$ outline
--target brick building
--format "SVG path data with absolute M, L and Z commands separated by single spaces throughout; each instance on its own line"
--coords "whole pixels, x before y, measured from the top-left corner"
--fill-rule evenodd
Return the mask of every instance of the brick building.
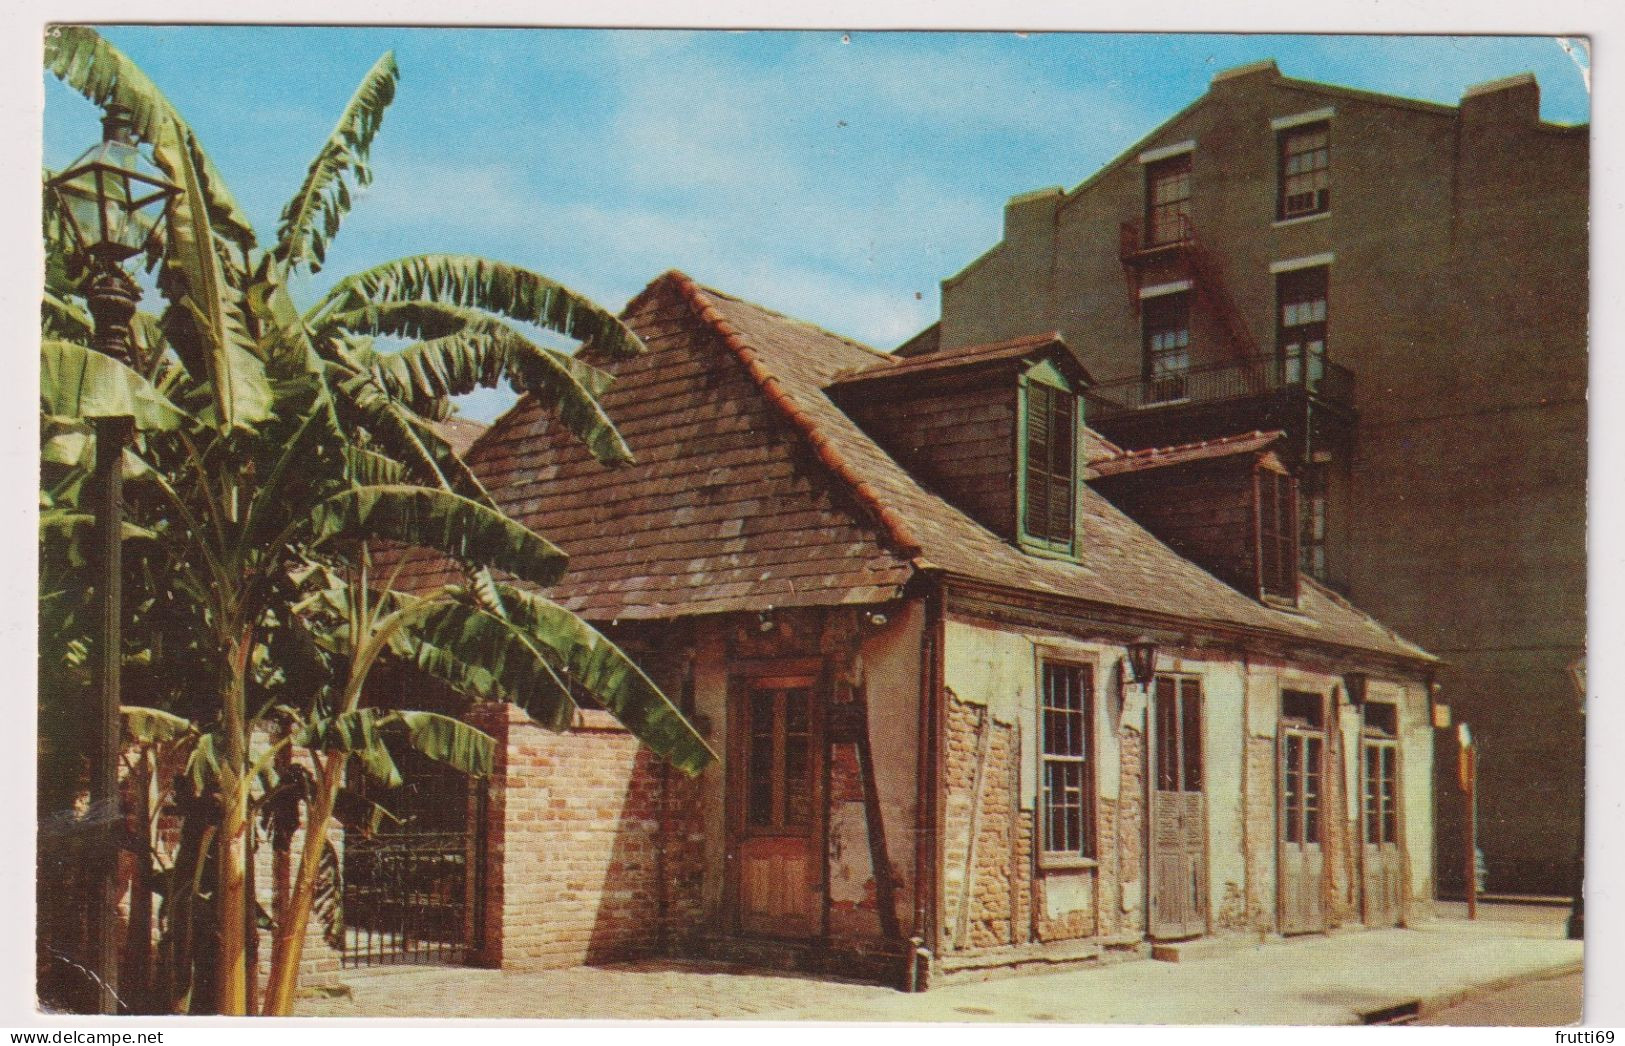
M 1538 86 L 1528 74 L 1473 87 L 1456 108 L 1287 78 L 1269 61 L 1218 73 L 1208 92 L 1075 188 L 1038 190 L 1008 201 L 1003 240 L 942 285 L 941 320 L 897 350 L 906 356 L 1058 330 L 1101 381 L 1089 392 L 1088 423 L 1123 446 L 1141 449 L 1257 429 L 1285 431 L 1276 453 L 1299 480 L 1302 567 L 1442 658 L 1444 696 L 1480 739 L 1480 839 L 1492 890 L 1566 894 L 1583 810 L 1583 727 L 1567 668 L 1584 651 L 1588 129 L 1541 123 Z M 1440 880 L 1459 890 L 1462 810 L 1452 757 L 1440 761 Z
M 642 953 L 714 956 L 920 985 L 937 973 L 1226 933 L 1312 932 L 1352 923 L 1391 925 L 1413 919 L 1433 896 L 1431 658 L 1299 571 L 1278 430 L 1139 453 L 1123 451 L 1082 424 L 1089 369 L 1053 334 L 903 361 L 667 273 L 629 304 L 625 317 L 649 351 L 628 361 L 586 358 L 616 374 L 603 400 L 638 462 L 607 472 L 527 398 L 480 437 L 466 459 L 504 508 L 571 554 L 571 571 L 548 595 L 610 632 L 685 710 L 723 759 L 694 780 L 666 771 L 604 712 L 583 708 L 573 730 L 552 734 L 502 705 L 472 714 L 499 739 L 496 775 L 469 810 L 468 960 L 502 967 L 559 966 Z M 399 583 L 427 587 L 456 576 L 451 566 L 425 557 L 408 564 Z

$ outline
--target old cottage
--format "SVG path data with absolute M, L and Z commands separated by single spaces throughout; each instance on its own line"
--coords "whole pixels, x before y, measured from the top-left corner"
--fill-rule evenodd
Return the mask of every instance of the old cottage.
M 599 361 L 618 377 L 603 403 L 638 457 L 635 466 L 606 472 L 527 399 L 474 443 L 468 461 L 504 507 L 571 554 L 571 572 L 550 594 L 615 636 L 678 701 L 724 759 L 695 780 L 667 772 L 605 713 L 584 706 L 574 730 L 551 734 L 504 706 L 473 713 L 500 740 L 497 775 L 467 809 L 459 852 L 468 854 L 458 945 L 468 962 L 509 967 L 564 965 L 655 951 L 863 975 L 912 988 L 955 970 L 1223 935 L 1315 932 L 1346 924 L 1402 925 L 1433 897 L 1431 658 L 1298 570 L 1295 481 L 1271 431 L 1128 453 L 1092 432 L 1082 403 L 1092 378 L 1071 348 L 1053 335 L 898 359 L 667 273 L 630 303 L 624 316 L 650 350 L 631 361 Z M 453 575 L 425 558 L 402 581 L 427 587 Z

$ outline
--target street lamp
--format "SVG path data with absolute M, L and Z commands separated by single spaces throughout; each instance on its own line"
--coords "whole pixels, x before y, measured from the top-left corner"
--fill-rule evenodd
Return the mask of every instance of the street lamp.
M 117 926 L 118 870 L 122 822 L 119 812 L 118 763 L 121 739 L 120 707 L 121 599 L 121 462 L 133 429 L 130 417 L 93 418 L 96 436 L 96 465 L 90 484 L 96 512 L 95 532 L 100 570 L 99 624 L 90 741 L 90 819 L 98 844 L 89 865 L 91 885 L 89 971 L 96 983 L 96 1013 L 118 1013 Z M 120 264 L 152 247 L 168 207 L 178 190 L 140 151 L 133 140 L 131 112 L 121 106 L 108 105 L 103 121 L 103 139 L 48 182 L 57 198 L 79 258 L 88 269 L 83 291 L 94 323 L 93 348 L 126 364 L 132 363 L 130 326 L 140 294 Z
M 1148 636 L 1141 635 L 1128 644 L 1129 660 L 1134 682 L 1142 688 L 1148 686 L 1155 673 L 1155 664 L 1157 649 L 1155 641 Z

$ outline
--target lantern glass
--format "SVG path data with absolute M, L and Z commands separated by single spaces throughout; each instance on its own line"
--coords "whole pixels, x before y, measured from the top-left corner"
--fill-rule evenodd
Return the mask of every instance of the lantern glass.
M 115 140 L 98 143 L 51 180 L 80 250 L 119 262 L 147 249 L 162 221 L 169 202 L 176 191 L 156 166 L 147 161 L 134 144 Z
M 1128 645 L 1130 665 L 1135 682 L 1141 686 L 1148 685 L 1155 673 L 1156 643 L 1147 636 L 1141 636 Z

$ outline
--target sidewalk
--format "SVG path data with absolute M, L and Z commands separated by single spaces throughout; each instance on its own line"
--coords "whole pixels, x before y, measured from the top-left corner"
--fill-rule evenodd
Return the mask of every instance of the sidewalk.
M 608 1019 L 740 1019 L 764 1021 L 952 1021 L 1171 1024 L 1354 1024 L 1373 1012 L 1415 1003 L 1424 1015 L 1497 986 L 1578 970 L 1582 959 L 1582 943 L 1563 939 L 1565 909 L 1524 905 L 1481 905 L 1479 922 L 1466 922 L 1460 905 L 1440 904 L 1440 917 L 1414 929 L 1342 933 L 1248 945 L 1212 958 L 1176 963 L 1139 961 L 977 982 L 953 982 L 916 996 L 870 986 L 743 970 L 719 964 L 649 961 L 594 968 L 526 973 L 443 968 L 349 976 L 352 998 L 302 1000 L 300 1016 L 481 1017 Z

